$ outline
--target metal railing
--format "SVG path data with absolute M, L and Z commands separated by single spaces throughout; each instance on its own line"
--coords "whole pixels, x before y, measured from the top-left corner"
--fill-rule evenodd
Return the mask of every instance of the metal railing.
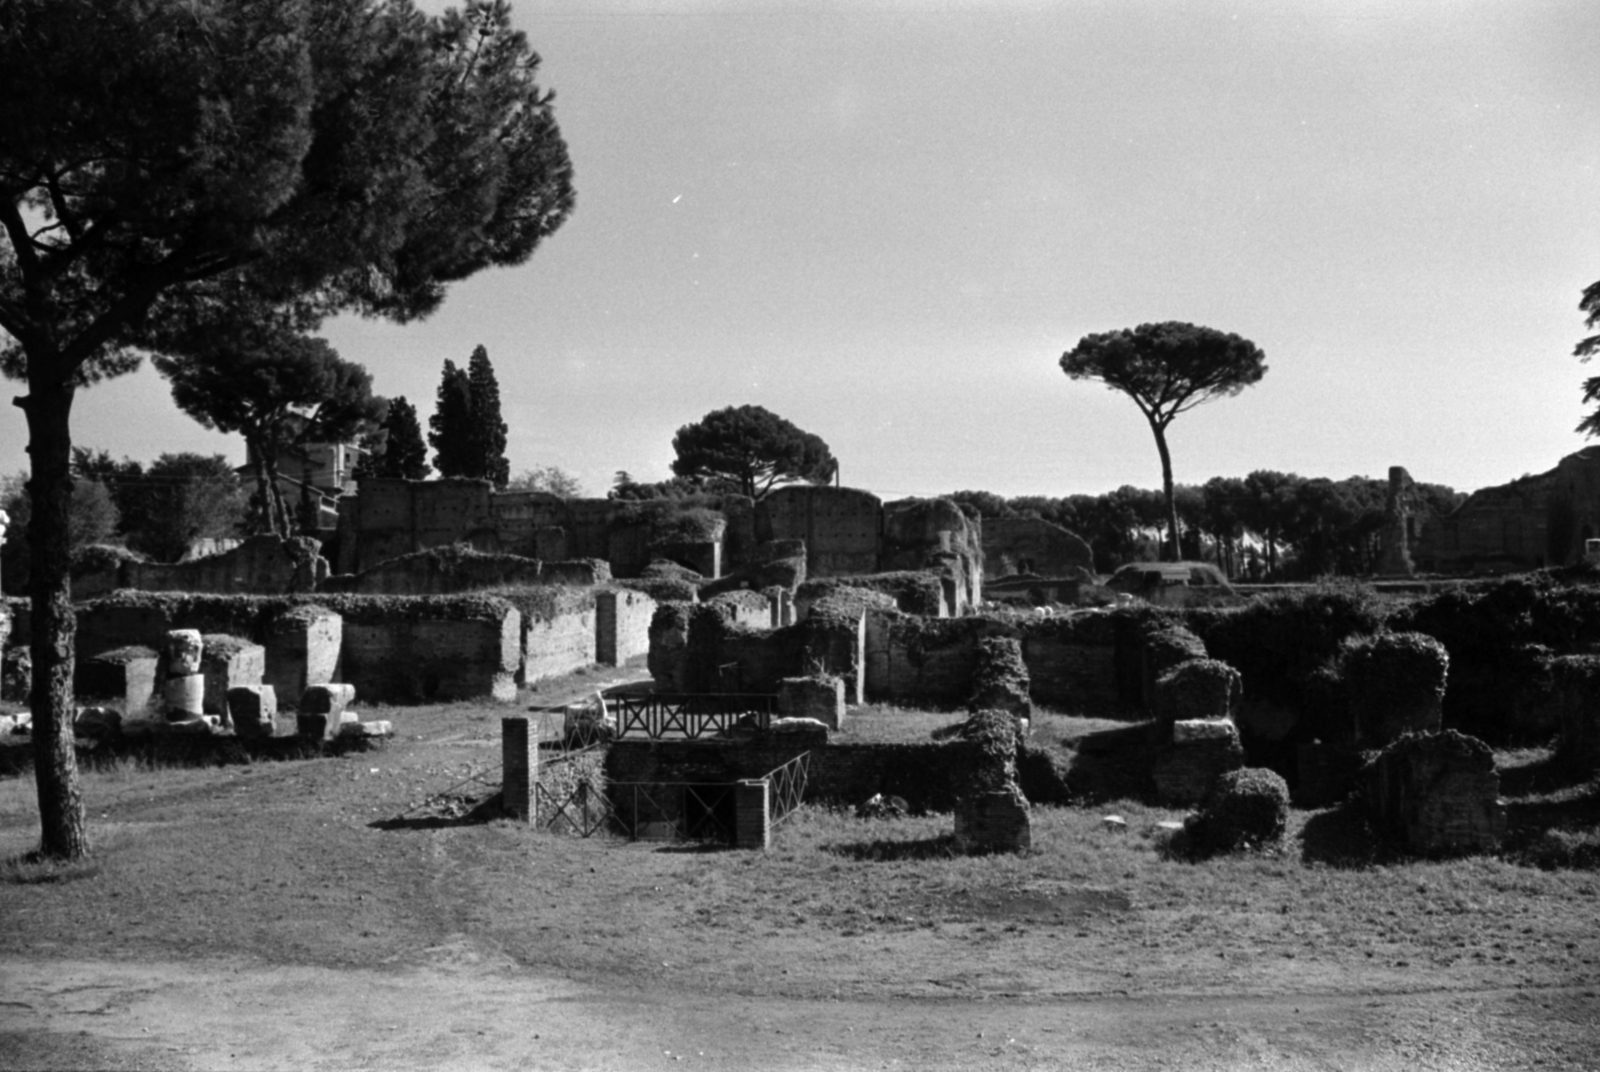
M 608 793 L 618 829 L 626 836 L 635 840 L 668 841 L 699 841 L 732 844 L 734 840 L 734 785 L 727 783 L 610 783 Z
M 808 778 L 810 751 L 797 756 L 764 776 L 769 786 L 769 824 L 775 827 L 795 811 L 803 800 Z
M 620 696 L 607 698 L 607 705 L 615 716 L 617 737 L 643 736 L 653 740 L 672 738 L 694 740 L 731 733 L 742 724 L 764 732 L 769 726 L 776 706 L 776 697 L 768 694 L 655 694 L 639 697 Z
M 587 782 L 581 782 L 570 793 L 562 796 L 541 781 L 536 787 L 536 824 L 543 829 L 587 838 L 611 828 L 616 816 L 607 794 L 593 790 Z

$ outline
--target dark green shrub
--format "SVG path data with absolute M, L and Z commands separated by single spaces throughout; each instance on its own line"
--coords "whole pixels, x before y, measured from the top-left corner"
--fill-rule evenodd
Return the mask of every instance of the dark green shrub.
M 1258 768 L 1243 768 L 1219 776 L 1201 811 L 1187 822 L 1186 831 L 1195 850 L 1204 853 L 1227 852 L 1277 842 L 1284 833 L 1288 817 L 1289 791 L 1282 777 L 1272 771 Z
M 1334 658 L 1347 638 L 1378 633 L 1390 611 L 1369 587 L 1347 583 L 1324 583 L 1308 589 L 1263 596 L 1238 609 L 1192 609 L 1184 620 L 1204 640 L 1210 656 L 1227 662 L 1240 672 L 1252 698 L 1294 708 L 1304 705 L 1306 687 L 1313 674 Z

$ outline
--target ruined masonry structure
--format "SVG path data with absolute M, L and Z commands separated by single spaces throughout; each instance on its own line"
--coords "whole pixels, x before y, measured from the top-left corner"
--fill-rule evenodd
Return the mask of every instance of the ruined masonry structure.
M 886 504 L 867 491 L 796 484 L 775 489 L 758 504 L 740 496 L 722 496 L 717 514 L 700 535 L 662 543 L 643 518 L 646 505 L 602 499 L 565 500 L 541 492 L 496 492 L 487 481 L 455 480 L 421 481 L 363 480 L 359 494 L 341 499 L 338 574 L 359 574 L 389 560 L 431 548 L 464 543 L 481 552 L 517 555 L 543 561 L 604 560 L 616 577 L 637 577 L 656 556 L 671 557 L 712 578 L 763 562 L 761 547 L 786 541 L 804 541 L 806 575 L 820 577 L 936 568 L 944 578 L 951 613 L 962 613 L 980 601 L 984 558 L 980 525 L 949 500 L 904 500 Z
M 1478 739 L 1451 730 L 1435 733 L 1419 733 L 1402 736 L 1364 767 L 1361 777 L 1362 796 L 1373 827 L 1412 852 L 1427 856 L 1492 851 L 1498 847 L 1506 829 L 1505 810 L 1499 799 L 1499 779 L 1492 750 Z

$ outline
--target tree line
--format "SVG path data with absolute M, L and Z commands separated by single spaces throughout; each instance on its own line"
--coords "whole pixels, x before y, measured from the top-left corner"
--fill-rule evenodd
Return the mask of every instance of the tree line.
M 1231 578 L 1262 580 L 1296 580 L 1328 575 L 1369 575 L 1375 570 L 1381 550 L 1381 534 L 1386 522 L 1388 480 L 1357 476 L 1338 481 L 1259 469 L 1242 478 L 1217 476 L 1199 485 L 1174 484 L 1171 500 L 1178 528 L 1181 558 L 1213 560 Z M 1035 517 L 1058 524 L 1085 539 L 1093 549 L 1096 570 L 1105 574 L 1126 563 L 1162 558 L 1164 531 L 1171 522 L 1166 492 L 1125 486 L 1100 495 L 1002 497 L 986 491 L 960 490 L 950 496 L 975 516 L 986 518 Z M 1417 483 L 1414 489 L 1428 511 L 1442 515 L 1454 510 L 1467 496 L 1444 485 Z

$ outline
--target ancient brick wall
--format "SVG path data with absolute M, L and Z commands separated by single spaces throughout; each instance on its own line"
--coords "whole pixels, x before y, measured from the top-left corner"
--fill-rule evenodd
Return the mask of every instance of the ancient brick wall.
M 1063 527 L 1039 518 L 986 518 L 982 523 L 983 572 L 986 578 L 995 578 L 1024 573 L 1042 577 L 1064 577 L 1079 569 L 1094 571 L 1092 550 L 1086 541 Z
M 355 573 L 372 565 L 426 548 L 465 542 L 486 551 L 501 550 L 491 499 L 492 486 L 488 481 L 470 480 L 411 481 L 400 479 L 363 479 L 358 495 L 340 502 L 340 573 Z
M 879 553 L 882 530 L 882 502 L 873 494 L 862 490 L 809 485 L 793 485 L 774 489 L 756 507 L 755 531 L 760 540 L 803 539 L 807 552 L 807 575 L 815 577 L 877 572 L 879 568 Z
M 472 698 L 514 699 L 522 649 L 522 617 L 515 607 L 502 600 L 473 597 L 462 599 L 393 597 L 377 600 L 345 597 L 337 603 L 345 613 L 340 679 L 356 687 L 358 699 L 395 703 Z
M 688 692 L 688 640 L 690 629 L 689 623 L 694 604 L 683 602 L 659 602 L 650 622 L 648 668 L 657 689 L 664 691 Z
M 762 776 L 804 752 L 809 752 L 806 800 L 857 806 L 876 794 L 904 798 L 913 810 L 949 811 L 955 806 L 957 794 L 975 760 L 975 748 L 967 741 L 896 745 L 829 742 L 809 734 L 771 734 L 743 741 L 617 741 L 609 747 L 605 766 L 610 782 L 700 782 L 723 783 Z
M 319 554 L 318 541 L 309 538 L 281 539 L 270 535 L 251 537 L 232 550 L 191 561 L 171 564 L 125 560 L 118 569 L 120 587 L 145 591 L 275 594 L 313 591 L 329 571 L 329 565 Z
M 1060 709 L 1109 714 L 1122 706 L 1118 686 L 1117 629 L 1110 613 L 1103 612 L 1062 618 L 1039 618 L 1021 623 L 1022 653 L 1029 672 L 1031 693 L 1035 702 Z
M 564 501 L 555 495 L 536 491 L 495 492 L 490 498 L 490 512 L 498 535 L 499 549 L 508 553 L 537 558 L 544 557 L 539 546 L 539 533 L 553 529 L 561 531 L 564 543 L 567 513 Z M 558 557 L 567 557 L 571 552 L 563 547 Z
M 310 685 L 325 684 L 340 679 L 340 663 L 344 642 L 343 619 L 339 614 L 317 605 L 298 605 L 272 619 L 258 638 L 264 649 L 264 672 L 262 681 L 275 689 L 281 707 L 297 707 L 301 696 Z
M 945 499 L 906 499 L 884 506 L 883 536 L 878 568 L 883 571 L 937 568 L 944 582 L 946 602 L 952 615 L 966 614 L 982 600 L 983 556 L 981 522 L 968 517 L 955 502 Z
M 978 638 L 991 632 L 1004 632 L 1004 628 L 983 618 L 930 619 L 904 615 L 889 617 L 882 612 L 871 613 L 878 623 L 871 632 L 877 650 L 868 649 L 867 697 L 874 702 L 911 703 L 948 708 L 964 706 L 972 691 L 973 676 L 978 664 Z M 881 677 L 873 677 L 874 670 L 881 670 Z
M 1505 833 L 1506 816 L 1499 798 L 1499 779 L 1492 750 L 1481 741 L 1449 729 L 1443 732 L 1407 734 L 1378 754 L 1361 772 L 1361 790 L 1369 818 L 1375 829 L 1416 853 L 1428 855 L 1494 851 Z
M 822 672 L 845 679 L 850 702 L 860 702 L 865 631 L 863 619 L 815 616 L 792 626 L 776 629 L 735 624 L 732 610 L 727 604 L 709 604 L 657 614 L 652 624 L 651 672 L 660 687 L 690 692 L 777 693 L 782 679 Z M 681 654 L 657 653 L 657 644 L 676 644 L 682 635 Z
M 619 666 L 650 651 L 650 627 L 657 605 L 656 601 L 644 593 L 627 589 L 614 589 L 596 592 L 596 646 L 595 661 L 603 665 Z
M 557 676 L 591 665 L 596 661 L 597 616 L 592 595 L 587 605 L 568 608 L 544 617 L 526 617 L 523 622 L 523 648 L 525 652 L 520 678 L 523 683 L 531 683 L 545 678 Z
M 762 593 L 748 590 L 738 590 L 720 593 L 707 599 L 706 603 L 725 607 L 733 623 L 741 627 L 760 628 L 771 628 L 772 612 L 770 599 Z

